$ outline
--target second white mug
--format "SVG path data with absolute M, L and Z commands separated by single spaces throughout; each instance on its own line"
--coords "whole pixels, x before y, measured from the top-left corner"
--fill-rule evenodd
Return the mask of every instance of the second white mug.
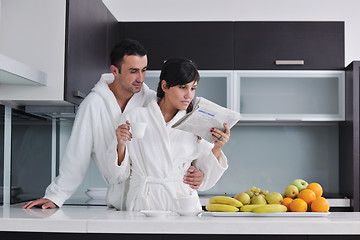
M 133 139 L 134 138 L 143 138 L 143 137 L 145 134 L 146 129 L 147 125 L 145 122 L 133 122 L 135 123 L 130 123 L 130 126 Z

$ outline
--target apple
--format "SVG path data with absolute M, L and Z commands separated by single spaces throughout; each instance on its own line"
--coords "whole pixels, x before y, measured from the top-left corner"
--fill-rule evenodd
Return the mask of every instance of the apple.
M 255 205 L 256 204 L 267 204 L 266 199 L 261 195 L 255 195 L 251 200 L 251 204 Z
M 305 180 L 301 179 L 296 179 L 290 184 L 296 186 L 298 188 L 299 192 L 300 192 L 305 189 L 306 189 L 306 188 L 308 184 Z
M 291 198 L 296 198 L 299 192 L 298 188 L 294 185 L 290 185 L 286 187 L 285 192 L 285 196 Z
M 280 203 L 284 200 L 283 199 L 282 195 L 278 192 L 272 192 L 268 194 L 265 198 L 268 204 L 282 204 Z
M 249 195 L 250 194 L 248 194 L 245 192 L 241 193 L 240 193 L 234 196 L 236 197 L 233 197 L 244 204 L 242 205 L 247 205 L 249 204 L 251 199 Z

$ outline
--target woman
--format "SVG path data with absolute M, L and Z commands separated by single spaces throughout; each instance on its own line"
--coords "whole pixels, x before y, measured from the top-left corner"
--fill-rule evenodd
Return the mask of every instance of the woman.
M 192 101 L 195 95 L 195 91 L 200 78 L 198 71 L 191 61 L 184 59 L 170 59 L 164 63 L 161 73 L 157 93 L 157 98 L 150 102 L 147 107 L 134 109 L 127 116 L 128 121 L 117 129 L 119 161 L 124 170 L 124 175 L 130 176 L 130 185 L 125 208 L 132 211 L 149 210 L 167 210 L 176 211 L 180 210 L 178 201 L 178 197 L 189 196 L 198 196 L 196 190 L 191 189 L 189 185 L 183 183 L 182 178 L 191 164 L 200 169 L 204 174 L 204 180 L 198 190 L 206 190 L 212 187 L 219 179 L 227 168 L 227 160 L 221 149 L 228 140 L 230 135 L 229 127 L 225 124 L 225 132 L 215 129 L 211 129 L 215 143 L 211 144 L 191 133 L 171 128 L 172 125 L 192 109 Z M 132 139 L 130 130 L 132 122 L 147 122 L 146 135 L 140 139 L 136 138 Z M 195 209 L 201 210 L 200 200 Z

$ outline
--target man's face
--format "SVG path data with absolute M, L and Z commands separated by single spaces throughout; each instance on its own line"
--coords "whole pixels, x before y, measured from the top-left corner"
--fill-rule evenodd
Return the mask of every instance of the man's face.
M 125 55 L 123 59 L 123 61 L 121 65 L 121 69 L 119 69 L 119 73 L 116 77 L 119 82 L 121 87 L 130 93 L 135 93 L 139 92 L 141 88 L 144 81 L 146 71 L 147 67 L 147 56 L 129 55 Z

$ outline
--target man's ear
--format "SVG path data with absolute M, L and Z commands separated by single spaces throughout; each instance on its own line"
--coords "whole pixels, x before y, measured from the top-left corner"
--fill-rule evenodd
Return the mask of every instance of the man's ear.
M 167 84 L 165 80 L 162 80 L 161 83 L 161 87 L 164 92 L 166 92 L 167 88 L 168 90 Z
M 120 70 L 114 65 L 112 65 L 111 64 L 110 69 L 113 74 L 113 75 L 120 74 Z

